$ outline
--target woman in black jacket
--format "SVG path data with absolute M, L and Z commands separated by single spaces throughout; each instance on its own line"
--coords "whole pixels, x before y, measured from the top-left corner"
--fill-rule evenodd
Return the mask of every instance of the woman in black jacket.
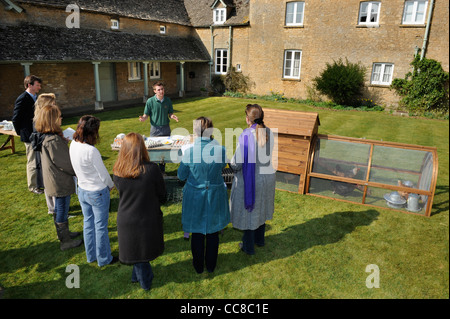
M 158 165 L 150 161 L 142 135 L 135 133 L 129 133 L 124 137 L 118 157 L 113 169 L 113 179 L 120 196 L 117 218 L 117 223 L 119 247 L 119 259 L 123 264 L 133 264 L 132 282 L 139 282 L 143 289 L 150 290 L 153 274 L 150 262 L 162 254 L 164 250 L 163 225 L 163 216 L 160 205 L 166 201 L 166 193 L 164 180 Z

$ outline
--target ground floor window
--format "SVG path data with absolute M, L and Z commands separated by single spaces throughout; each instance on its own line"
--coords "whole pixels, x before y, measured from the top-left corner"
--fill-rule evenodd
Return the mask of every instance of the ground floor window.
M 153 79 L 157 79 L 161 78 L 160 69 L 160 62 L 151 62 L 150 65 L 150 78 Z
M 141 63 L 139 62 L 129 62 L 128 65 L 128 80 L 141 80 Z
M 215 52 L 216 57 L 215 62 L 216 60 L 215 67 L 215 73 L 218 74 L 226 74 L 227 72 L 228 58 L 228 50 L 226 49 L 216 49 Z
M 392 81 L 393 70 L 394 68 L 394 64 L 388 63 L 374 63 L 373 66 L 371 80 L 371 84 L 386 85 L 390 85 Z
M 303 53 L 299 50 L 286 50 L 284 56 L 284 67 L 283 78 L 290 79 L 300 79 L 301 57 L 301 53 Z

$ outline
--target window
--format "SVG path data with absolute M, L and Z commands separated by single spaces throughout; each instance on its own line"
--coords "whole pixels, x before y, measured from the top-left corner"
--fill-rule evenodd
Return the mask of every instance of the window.
M 405 24 L 425 24 L 425 19 L 428 1 L 405 1 L 404 11 L 403 15 L 403 19 L 402 23 Z
M 241 64 L 236 64 L 236 70 L 237 72 L 241 72 L 242 71 Z
M 141 80 L 141 63 L 139 62 L 129 62 L 128 65 L 128 80 Z
M 284 62 L 284 67 L 283 78 L 290 79 L 300 79 L 301 58 L 301 54 L 302 52 L 298 50 L 287 50 L 285 51 Z
M 160 74 L 160 62 L 151 62 L 149 66 L 150 68 L 150 78 L 153 79 L 157 79 L 161 77 Z
M 224 8 L 217 8 L 219 9 L 214 9 L 213 14 L 213 20 L 214 24 L 222 24 L 225 22 L 226 18 L 226 9 Z
M 227 73 L 228 55 L 228 50 L 226 49 L 216 49 L 215 54 L 216 52 L 216 57 L 215 62 L 216 60 L 215 69 L 215 73 L 218 74 L 225 74 Z
M 361 2 L 360 6 L 360 10 L 358 24 L 360 25 L 379 24 L 379 15 L 381 3 L 379 2 Z
M 160 33 L 162 34 L 166 34 L 166 26 L 160 26 Z
M 115 19 L 111 19 L 111 29 L 116 30 L 120 29 L 119 28 L 119 21 Z
M 373 66 L 371 81 L 371 84 L 386 85 L 390 85 L 392 81 L 393 72 L 394 66 L 394 64 L 388 63 L 374 63 Z
M 286 5 L 286 12 L 285 25 L 288 26 L 296 26 L 303 25 L 304 9 L 304 2 L 288 2 Z

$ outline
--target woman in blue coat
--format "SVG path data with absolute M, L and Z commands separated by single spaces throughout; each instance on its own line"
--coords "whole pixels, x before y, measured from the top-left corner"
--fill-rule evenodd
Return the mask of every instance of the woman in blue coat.
M 222 170 L 226 165 L 226 149 L 211 137 L 213 128 L 212 122 L 209 118 L 199 117 L 194 123 L 194 132 L 195 138 L 193 147 L 187 149 L 184 154 L 178 170 L 178 178 L 186 181 L 183 191 L 182 216 L 183 232 L 192 233 L 191 244 L 191 249 L 193 257 L 193 265 L 197 273 L 203 273 L 205 263 L 208 272 L 213 272 L 216 266 L 219 242 L 219 232 L 227 226 L 230 221 L 229 207 L 227 189 L 222 176 Z

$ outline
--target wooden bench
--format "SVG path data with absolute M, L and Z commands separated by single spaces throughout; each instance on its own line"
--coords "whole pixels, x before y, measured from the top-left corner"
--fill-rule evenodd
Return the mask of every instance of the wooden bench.
M 15 152 L 15 144 L 14 137 L 16 136 L 18 137 L 17 132 L 16 134 L 15 130 L 3 130 L 3 128 L 0 128 L 0 134 L 4 135 L 8 135 L 7 139 L 6 140 L 0 147 L 0 151 L 4 150 L 11 149 L 12 154 L 16 153 Z

